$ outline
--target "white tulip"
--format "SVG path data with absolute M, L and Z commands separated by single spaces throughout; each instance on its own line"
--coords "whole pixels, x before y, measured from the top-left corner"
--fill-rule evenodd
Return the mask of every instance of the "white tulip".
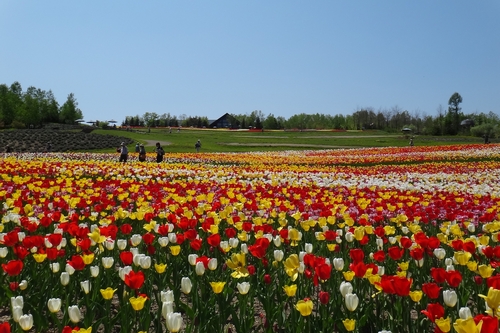
M 191 290 L 192 287 L 192 283 L 189 277 L 183 277 L 181 280 L 181 291 L 185 294 L 189 294 Z
M 281 236 L 277 235 L 279 236 L 277 236 L 273 238 L 273 242 L 276 247 L 280 247 L 281 245 Z
M 345 304 L 347 309 L 352 312 L 352 311 L 356 310 L 357 307 L 359 303 L 359 299 L 357 295 L 355 294 L 349 293 L 345 295 Z
M 142 236 L 139 234 L 135 234 L 130 237 L 130 239 L 131 245 L 135 247 L 139 245 L 140 244 L 142 240 Z
M 23 291 L 23 290 L 27 289 L 28 285 L 28 284 L 27 280 L 25 280 L 23 279 L 19 284 L 19 289 Z
M 167 329 L 172 333 L 174 333 L 179 332 L 182 326 L 183 322 L 182 316 L 181 314 L 176 312 L 172 312 L 167 315 L 166 322 Z
M 124 239 L 118 239 L 116 242 L 116 244 L 119 250 L 121 251 L 125 250 L 125 249 L 127 245 L 127 241 Z
M 449 307 L 454 307 L 456 304 L 458 300 L 458 297 L 455 291 L 453 290 L 446 290 L 444 291 L 443 292 L 443 300 L 445 304 Z
M 67 264 L 66 263 L 65 270 L 69 275 L 73 275 L 75 271 L 75 267 L 74 269 L 71 265 Z
M 158 244 L 162 247 L 166 247 L 168 245 L 169 241 L 168 237 L 159 237 L 158 240 Z
M 16 306 L 12 307 L 12 317 L 14 321 L 15 322 L 19 322 L 20 318 L 23 314 L 23 308 L 19 306 Z
M 110 251 L 112 251 L 114 249 L 115 245 L 115 241 L 111 239 L 107 239 L 104 244 L 106 249 Z
M 343 258 L 334 258 L 333 260 L 333 264 L 334 268 L 338 271 L 342 271 L 344 267 L 344 262 Z
M 195 266 L 196 264 L 196 260 L 198 257 L 198 255 L 196 254 L 189 254 L 188 257 L 188 261 L 191 266 Z
M 143 256 L 140 261 L 139 264 L 142 269 L 149 269 L 151 267 L 152 261 L 151 257 L 149 256 Z
M 168 314 L 173 313 L 174 309 L 173 305 L 175 304 L 171 301 L 164 301 L 166 302 L 162 302 L 162 315 L 166 320 L 168 316 Z
M 274 259 L 279 262 L 283 260 L 284 256 L 284 252 L 281 250 L 274 250 Z
M 11 306 L 13 307 L 18 306 L 22 308 L 24 307 L 24 301 L 23 296 L 17 296 L 15 297 L 11 297 Z
M 246 243 L 242 243 L 244 244 L 241 244 L 240 249 L 242 253 L 247 254 L 248 254 L 248 245 Z
M 459 310 L 459 317 L 464 320 L 469 319 L 467 318 L 472 318 L 472 314 L 470 308 L 466 307 L 461 307 Z
M 102 257 L 101 259 L 103 267 L 106 269 L 113 267 L 114 263 L 114 258 L 112 257 Z
M 250 287 L 250 283 L 248 282 L 243 282 L 241 283 L 237 283 L 237 288 L 240 294 L 244 295 L 248 293 Z
M 62 304 L 62 300 L 59 298 L 50 298 L 47 303 L 49 311 L 52 313 L 56 313 L 60 311 Z
M 236 248 L 239 244 L 239 239 L 235 238 L 230 238 L 229 241 L 229 246 L 232 248 Z
M 68 314 L 71 321 L 72 322 L 76 324 L 77 323 L 82 319 L 83 319 L 83 316 L 78 306 L 77 305 L 73 305 L 68 307 Z
M 122 268 L 119 268 L 118 272 L 119 276 L 122 280 L 123 281 L 125 280 L 125 276 L 128 274 L 132 271 L 132 267 L 130 266 L 126 266 Z
M 19 326 L 25 331 L 26 331 L 30 330 L 33 326 L 33 318 L 31 314 L 25 314 L 27 315 L 22 315 L 19 319 Z
M 95 265 L 96 266 L 90 266 L 90 272 L 91 276 L 95 278 L 96 277 L 99 275 L 99 266 Z
M 177 243 L 177 238 L 175 233 L 169 233 L 168 236 L 169 242 L 175 244 Z
M 217 258 L 211 258 L 208 263 L 208 266 L 209 270 L 213 271 L 213 270 L 217 269 L 218 263 Z
M 197 262 L 195 266 L 195 271 L 198 276 L 200 276 L 204 275 L 205 271 L 205 267 L 203 263 L 204 262 Z
M 81 281 L 80 284 L 82 290 L 83 290 L 85 294 L 89 294 L 90 290 L 91 290 L 91 286 L 89 280 L 84 280 L 86 281 Z
M 440 260 L 444 259 L 446 255 L 446 253 L 445 249 L 441 248 L 435 248 L 433 252 L 434 256 Z
M 60 281 L 63 286 L 69 285 L 68 284 L 70 280 L 70 276 L 69 273 L 66 272 L 62 272 L 60 276 Z
M 50 268 L 53 273 L 55 273 L 59 272 L 60 268 L 60 264 L 57 262 L 53 262 L 55 263 L 50 263 Z
M 341 282 L 339 290 L 344 298 L 348 293 L 352 293 L 353 289 L 352 283 L 343 281 L 344 282 Z
M 305 252 L 309 254 L 312 253 L 313 249 L 313 245 L 310 243 L 305 243 Z
M 162 302 L 174 302 L 174 294 L 172 290 L 169 290 L 165 291 L 161 291 L 160 293 L 160 297 Z
M 7 256 L 8 252 L 8 248 L 4 247 L 0 247 L 0 258 L 5 258 Z

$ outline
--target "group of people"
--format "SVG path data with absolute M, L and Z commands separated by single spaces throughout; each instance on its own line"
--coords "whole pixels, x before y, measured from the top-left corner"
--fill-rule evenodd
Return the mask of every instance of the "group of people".
M 127 162 L 129 152 L 128 148 L 123 141 L 120 146 L 116 150 L 120 153 L 119 162 Z M 142 162 L 146 160 L 146 152 L 144 144 L 138 142 L 135 147 L 135 151 L 138 155 L 138 160 Z M 159 142 L 157 142 L 155 147 L 156 157 L 156 162 L 161 163 L 164 158 L 165 152 L 163 148 Z M 199 152 L 201 147 L 201 141 L 198 139 L 195 145 L 196 152 Z

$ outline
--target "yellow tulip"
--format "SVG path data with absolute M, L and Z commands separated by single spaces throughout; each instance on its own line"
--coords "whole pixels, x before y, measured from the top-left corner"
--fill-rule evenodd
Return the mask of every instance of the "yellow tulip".
M 176 256 L 180 253 L 181 247 L 178 245 L 172 245 L 174 246 L 170 246 L 170 250 L 172 255 L 175 256 Z
M 414 291 L 410 291 L 409 295 L 412 300 L 412 301 L 416 303 L 420 301 L 423 295 L 423 292 L 420 290 L 416 290 Z
M 287 285 L 283 287 L 283 288 L 285 292 L 288 297 L 292 297 L 295 296 L 297 289 L 297 285 L 295 284 L 291 284 L 293 285 Z
M 155 262 L 154 266 L 157 273 L 161 274 L 165 272 L 167 265 L 165 264 L 156 264 Z
M 459 264 L 463 266 L 467 264 L 467 263 L 470 259 L 472 255 L 470 252 L 460 251 L 454 253 L 454 257 L 455 259 Z
M 210 284 L 214 293 L 218 294 L 222 292 L 226 283 L 227 282 L 210 282 Z
M 284 261 L 285 271 L 290 278 L 291 276 L 292 281 L 296 280 L 298 276 L 298 270 L 300 262 L 299 263 L 299 258 L 297 254 L 292 254 Z
M 109 300 L 113 298 L 113 296 L 117 289 L 113 289 L 110 287 L 109 287 L 105 289 L 100 289 L 101 294 L 102 296 L 105 300 Z
M 490 278 L 495 270 L 489 265 L 485 265 L 483 264 L 478 266 L 478 271 L 482 278 Z
M 478 333 L 481 331 L 482 325 L 482 321 L 480 321 L 477 325 L 472 317 L 470 317 L 466 319 L 457 319 L 455 323 L 453 325 L 454 328 L 457 333 Z
M 33 254 L 33 256 L 36 262 L 38 263 L 42 263 L 47 257 L 47 255 L 46 254 L 42 254 L 37 253 Z
M 298 310 L 302 316 L 308 316 L 312 313 L 313 307 L 313 303 L 310 299 L 306 299 L 304 300 L 300 300 L 296 303 L 295 307 L 297 311 Z
M 133 309 L 136 311 L 138 311 L 142 310 L 147 299 L 147 297 L 140 296 L 138 297 L 131 297 L 129 300 Z
M 244 253 L 236 253 L 238 254 L 233 254 L 230 259 L 229 258 L 226 262 L 227 267 L 228 267 L 234 271 L 231 275 L 234 278 L 239 278 L 246 277 L 250 274 L 249 273 L 246 267 L 246 257 Z
M 485 299 L 488 306 L 495 311 L 500 305 L 500 290 L 490 287 L 487 296 L 480 294 L 478 295 L 481 297 Z
M 451 321 L 449 317 L 447 318 L 443 318 L 437 319 L 436 318 L 435 323 L 442 332 L 446 333 L 450 331 L 451 329 Z
M 91 264 L 93 261 L 95 256 L 94 253 L 89 253 L 91 254 L 84 254 L 82 255 L 83 263 L 84 261 L 85 265 L 87 265 Z
M 355 330 L 355 328 L 356 320 L 352 319 L 346 319 L 342 321 L 342 322 L 346 330 L 350 332 Z
M 352 271 L 345 271 L 347 272 L 343 272 L 344 279 L 347 281 L 352 281 L 355 275 L 356 274 Z

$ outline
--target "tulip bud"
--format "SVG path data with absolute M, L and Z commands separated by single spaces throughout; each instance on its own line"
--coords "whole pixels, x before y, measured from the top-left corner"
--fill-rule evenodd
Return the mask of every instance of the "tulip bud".
M 142 256 L 139 262 L 139 266 L 143 269 L 145 269 L 145 270 L 150 268 L 152 263 L 152 260 L 150 256 Z
M 135 247 L 139 245 L 140 244 L 142 240 L 142 236 L 139 234 L 135 234 L 130 237 L 130 241 L 131 245 Z
M 167 315 L 166 321 L 166 325 L 168 330 L 173 333 L 179 332 L 182 326 L 183 322 L 182 316 L 181 314 L 176 312 L 172 312 Z
M 78 306 L 77 305 L 73 305 L 68 307 L 68 313 L 70 321 L 76 324 L 77 323 L 82 319 L 83 319 L 83 316 Z
M 106 269 L 107 269 L 111 268 L 114 264 L 114 258 L 112 257 L 102 257 L 101 259 L 103 267 Z
M 96 277 L 99 275 L 99 266 L 90 266 L 90 272 L 91 276 L 95 278 Z
M 169 241 L 168 237 L 159 237 L 158 240 L 158 244 L 162 247 L 166 247 L 168 245 Z
M 17 305 L 12 307 L 12 317 L 14 321 L 15 322 L 19 322 L 20 318 L 23 314 L 23 308 L 21 306 L 17 306 Z
M 440 260 L 444 259 L 446 255 L 446 253 L 445 249 L 441 248 L 435 248 L 433 252 L 434 256 Z
M 248 293 L 250 287 L 250 283 L 248 282 L 243 282 L 241 283 L 237 283 L 237 288 L 240 294 L 244 295 Z
M 104 243 L 105 246 L 107 250 L 112 251 L 114 249 L 115 245 L 115 241 L 111 239 L 107 239 Z
M 354 241 L 355 238 L 353 233 L 349 232 L 346 232 L 345 237 L 346 241 L 350 243 Z
M 197 265 L 196 264 L 196 260 L 198 257 L 198 255 L 196 254 L 189 254 L 188 257 L 188 261 L 191 266 Z
M 283 260 L 284 256 L 284 252 L 281 250 L 274 250 L 274 259 L 279 262 Z
M 132 271 L 132 267 L 130 266 L 126 266 L 124 267 L 120 267 L 118 270 L 119 277 L 124 281 L 125 280 L 125 276 L 131 272 Z
M 175 244 L 177 243 L 177 238 L 175 233 L 169 233 L 168 236 L 169 242 Z
M 91 286 L 89 280 L 85 280 L 80 282 L 81 288 L 84 292 L 86 294 L 88 294 L 90 292 Z
M 195 271 L 198 276 L 202 276 L 205 272 L 205 268 L 203 262 L 197 262 L 195 266 Z
M 340 291 L 343 297 L 345 297 L 348 293 L 352 293 L 353 289 L 352 284 L 349 282 L 342 281 L 340 285 Z
M 27 315 L 22 315 L 19 319 L 19 326 L 25 331 L 26 331 L 30 330 L 33 326 L 33 318 L 31 314 L 25 314 Z
M 73 275 L 75 271 L 75 270 L 71 265 L 67 264 L 66 263 L 65 270 L 69 275 Z
M 458 298 L 456 292 L 453 290 L 446 290 L 444 291 L 443 292 L 443 300 L 445 304 L 449 307 L 454 307 L 456 304 L 458 300 Z
M 174 294 L 172 290 L 169 290 L 165 291 L 161 291 L 160 293 L 160 297 L 162 302 L 174 302 Z
M 238 246 L 239 242 L 240 241 L 236 238 L 230 238 L 229 241 L 229 246 L 232 248 L 236 248 Z
M 49 311 L 52 313 L 56 313 L 60 311 L 62 304 L 62 302 L 60 298 L 50 298 L 47 303 Z
M 359 303 L 359 299 L 357 295 L 356 294 L 348 293 L 345 296 L 345 304 L 347 309 L 352 312 L 353 311 L 355 311 Z
M 469 319 L 467 318 L 472 318 L 472 314 L 470 308 L 466 307 L 461 307 L 459 310 L 459 317 L 464 320 Z
M 59 272 L 60 268 L 60 264 L 57 262 L 53 262 L 55 263 L 50 263 L 49 265 L 52 272 L 55 273 Z
M 338 271 L 342 271 L 344 267 L 344 262 L 343 258 L 334 258 L 333 261 L 334 268 Z
M 27 280 L 25 280 L 23 279 L 19 284 L 19 289 L 22 291 L 27 289 L 28 285 L 28 284 Z
M 63 286 L 69 285 L 68 284 L 70 280 L 70 276 L 69 273 L 66 272 L 62 272 L 60 276 L 60 281 Z
M 213 271 L 213 270 L 217 269 L 218 263 L 217 258 L 211 258 L 208 263 L 208 266 L 209 270 Z
M 181 280 L 181 291 L 185 294 L 189 294 L 191 290 L 192 287 L 192 283 L 189 277 L 183 277 Z
M 171 301 L 166 301 L 162 302 L 162 315 L 166 320 L 168 315 L 168 314 L 173 313 L 174 309 L 174 306 L 173 308 L 174 303 Z
M 121 251 L 125 250 L 125 249 L 127 245 L 127 241 L 124 239 L 118 239 L 116 242 L 116 244 L 119 250 Z

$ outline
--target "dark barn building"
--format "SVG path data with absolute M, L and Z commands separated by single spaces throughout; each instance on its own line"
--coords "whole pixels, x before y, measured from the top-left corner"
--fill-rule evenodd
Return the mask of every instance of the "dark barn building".
M 226 128 L 235 129 L 239 128 L 240 124 L 238 120 L 234 117 L 227 113 L 226 113 L 218 119 L 211 122 L 209 125 L 210 128 Z

